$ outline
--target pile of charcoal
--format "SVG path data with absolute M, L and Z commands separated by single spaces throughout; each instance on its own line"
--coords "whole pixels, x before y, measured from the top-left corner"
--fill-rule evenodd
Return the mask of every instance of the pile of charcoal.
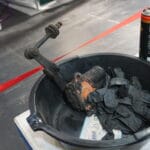
M 135 133 L 136 132 L 150 125 L 150 93 L 148 93 L 148 91 L 143 90 L 140 82 L 138 78 L 134 76 L 129 79 L 125 78 L 125 74 L 121 68 L 113 68 L 115 69 L 110 68 L 108 73 L 107 74 L 107 79 L 104 87 L 93 92 L 89 95 L 86 103 L 93 107 L 87 112 L 89 116 L 95 113 L 103 127 L 107 132 L 108 134 L 104 137 L 105 141 L 107 139 L 113 139 L 113 134 L 112 130 L 114 129 L 121 130 L 124 136 Z

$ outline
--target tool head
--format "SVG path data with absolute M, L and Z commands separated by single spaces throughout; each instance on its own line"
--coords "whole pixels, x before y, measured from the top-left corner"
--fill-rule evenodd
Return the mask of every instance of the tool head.
M 73 80 L 66 85 L 65 91 L 67 98 L 67 99 L 75 109 L 82 111 L 88 111 L 93 108 L 92 107 L 91 105 L 87 103 L 87 101 L 89 94 L 93 92 L 98 88 L 97 85 L 99 85 L 99 88 L 103 86 L 105 82 L 106 77 L 106 73 L 105 73 L 104 69 L 98 66 L 96 66 L 94 67 L 85 73 L 83 74 L 79 73 L 75 73 Z M 97 84 L 98 83 L 100 84 Z

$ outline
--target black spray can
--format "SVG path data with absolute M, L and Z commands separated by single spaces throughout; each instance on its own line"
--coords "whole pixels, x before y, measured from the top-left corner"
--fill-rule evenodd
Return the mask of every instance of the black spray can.
M 145 60 L 150 61 L 150 8 L 145 8 L 147 9 L 144 9 L 141 15 L 141 26 L 140 41 L 140 58 Z

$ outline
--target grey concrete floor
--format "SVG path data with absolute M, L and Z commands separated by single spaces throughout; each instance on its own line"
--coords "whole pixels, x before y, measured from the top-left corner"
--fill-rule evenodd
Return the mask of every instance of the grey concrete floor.
M 44 33 L 44 27 L 51 23 L 55 23 L 58 21 L 63 21 L 63 26 L 61 30 L 60 35 L 56 40 L 51 40 L 44 45 L 41 49 L 44 55 L 50 59 L 62 54 L 69 50 L 73 49 L 79 45 L 104 31 L 109 28 L 119 23 L 126 18 L 127 18 L 146 6 L 150 6 L 150 1 L 148 0 L 86 0 L 75 0 L 75 2 L 63 6 L 55 9 L 44 12 L 38 15 L 32 17 L 28 17 L 27 15 L 11 10 L 11 16 L 4 24 L 4 30 L 0 32 L 0 84 L 23 73 L 33 68 L 38 65 L 38 64 L 33 61 L 29 61 L 25 59 L 23 54 L 26 47 L 33 45 Z M 0 127 L 1 131 L 0 140 L 0 150 L 17 150 L 17 149 L 21 150 L 25 149 L 24 144 L 18 134 L 15 126 L 13 120 L 14 117 L 27 109 L 28 109 L 28 98 L 31 89 L 33 85 L 37 79 L 42 73 L 40 72 L 13 87 L 6 91 L 0 94 Z M 73 53 L 66 57 L 71 57 L 77 55 L 83 55 L 91 53 L 104 52 L 116 52 L 129 54 L 133 55 L 138 53 L 139 47 L 139 37 L 140 21 L 139 19 L 127 25 L 106 37 L 95 42 Z

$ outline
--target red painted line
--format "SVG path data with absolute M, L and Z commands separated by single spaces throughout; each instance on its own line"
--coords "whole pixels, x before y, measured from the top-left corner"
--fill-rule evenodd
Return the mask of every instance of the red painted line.
M 27 72 L 14 78 L 9 80 L 5 82 L 0 85 L 0 92 L 2 92 L 6 90 L 20 82 L 29 77 L 38 72 L 42 70 L 42 66 L 41 66 L 34 68 L 34 69 Z
M 56 62 L 60 60 L 71 53 L 80 49 L 101 39 L 117 30 L 130 23 L 134 21 L 139 18 L 140 18 L 141 14 L 141 11 L 139 11 L 128 18 L 124 20 L 116 25 L 110 28 L 91 39 L 80 45 L 74 49 L 70 51 L 69 51 L 62 55 L 57 57 L 51 61 Z M 17 84 L 22 81 L 36 73 L 42 70 L 43 68 L 41 66 L 34 68 L 34 69 L 20 75 L 3 83 L 0 84 L 0 92 L 2 92 Z

